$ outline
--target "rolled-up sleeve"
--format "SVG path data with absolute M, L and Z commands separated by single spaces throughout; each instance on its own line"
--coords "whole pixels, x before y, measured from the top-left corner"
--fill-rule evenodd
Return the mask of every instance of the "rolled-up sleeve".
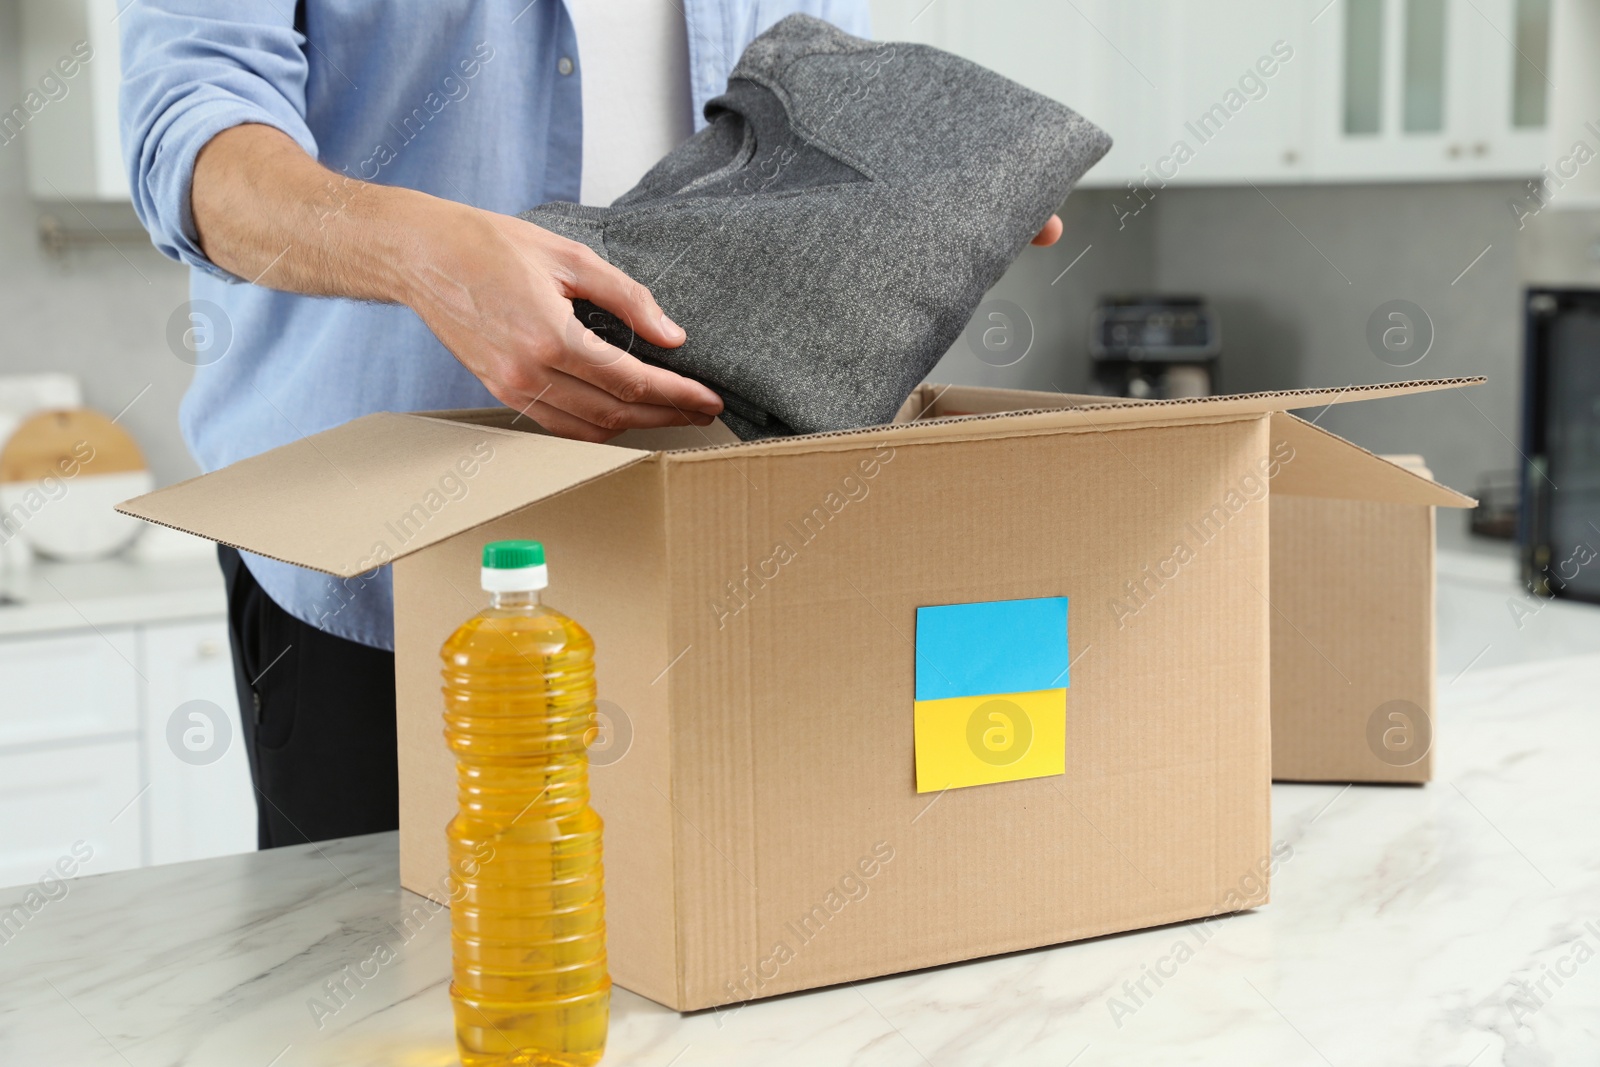
M 305 119 L 307 67 L 302 37 L 293 27 L 294 0 L 231 0 L 225 5 L 206 0 L 139 0 L 124 7 L 120 17 L 123 78 L 120 91 L 120 128 L 135 210 L 157 248 L 170 257 L 229 280 L 235 277 L 210 262 L 199 247 L 191 209 L 192 176 L 198 152 L 220 131 L 242 124 L 264 124 L 285 132 L 315 158 L 318 147 Z

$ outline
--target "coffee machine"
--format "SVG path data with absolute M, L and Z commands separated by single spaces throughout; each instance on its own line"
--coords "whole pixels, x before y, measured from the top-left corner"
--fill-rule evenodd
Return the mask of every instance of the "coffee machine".
M 1092 315 L 1089 349 L 1092 361 L 1090 392 L 1097 395 L 1149 399 L 1209 396 L 1215 391 L 1220 350 L 1220 324 L 1216 315 L 1199 296 L 1149 295 L 1103 296 Z

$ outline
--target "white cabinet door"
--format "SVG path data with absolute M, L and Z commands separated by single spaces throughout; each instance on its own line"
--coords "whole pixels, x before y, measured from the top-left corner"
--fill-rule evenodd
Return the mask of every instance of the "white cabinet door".
M 98 631 L 86 630 L 40 637 L 0 639 L 0 750 L 13 746 L 63 742 L 111 736 L 133 737 L 138 729 L 139 655 L 136 630 L 126 627 L 105 627 Z
M 1340 180 L 1451 179 L 1528 175 L 1536 173 L 1545 150 L 1544 100 L 1548 88 L 1549 0 L 1336 0 L 1314 20 L 1311 35 L 1316 68 L 1311 110 L 1316 178 Z
M 873 0 L 873 36 L 883 40 L 907 40 L 934 45 L 985 66 L 1074 109 L 1112 134 L 1114 148 L 1083 178 L 1084 187 L 1119 187 L 1139 176 L 1139 165 L 1154 158 L 1161 44 L 1151 29 L 1155 4 L 1092 0 L 1042 4 L 1017 2 L 981 3 L 965 0 Z
M 256 809 L 240 722 L 225 620 L 199 622 L 148 626 L 143 633 L 148 690 L 144 713 L 145 769 L 150 791 L 144 802 L 148 832 L 147 862 L 155 865 L 254 850 L 256 846 Z
M 139 774 L 139 741 L 130 738 L 30 751 L 0 752 L 0 886 L 36 882 L 63 857 L 80 859 L 75 875 L 91 875 L 141 866 L 141 809 L 144 799 Z
M 1600 4 L 1592 0 L 1552 0 L 1554 32 L 1550 42 L 1550 57 L 1544 73 L 1560 88 L 1557 92 L 1546 87 L 1548 159 L 1553 188 L 1545 193 L 1566 208 L 1600 208 L 1600 167 L 1587 151 L 1577 150 L 1580 144 L 1593 151 L 1600 133 L 1600 111 L 1594 104 L 1600 100 L 1600 65 L 1594 59 L 1594 42 L 1600 41 Z M 1537 201 L 1524 193 L 1520 211 L 1530 211 L 1537 207 Z
M 958 53 L 1071 106 L 1111 133 L 1112 151 L 1083 180 L 1084 187 L 1126 187 L 1130 212 L 1163 184 L 1242 184 L 1246 182 L 1444 180 L 1535 175 L 1549 159 L 1547 107 L 1554 92 L 1549 50 L 1564 17 L 1573 24 L 1571 0 L 1205 0 L 1080 0 L 1046 4 L 1007 0 L 873 0 L 874 32 L 883 39 L 918 40 Z
M 1474 98 L 1469 56 L 1473 39 L 1472 12 L 1465 3 L 1450 4 L 1447 0 L 1336 0 L 1310 27 L 1317 69 L 1313 116 L 1317 177 L 1368 179 L 1428 177 L 1459 173 L 1465 149 L 1478 130 L 1468 102 Z
M 75 873 L 98 873 L 140 866 L 142 858 L 142 828 L 139 725 L 140 651 L 137 631 L 127 626 L 0 640 L 0 885 L 36 881 L 59 860 L 83 860 Z
M 953 50 L 1072 108 L 1108 132 L 1114 141 L 1109 153 L 1081 180 L 1085 188 L 1125 188 L 1128 183 L 1143 181 L 1141 165 L 1152 164 L 1162 148 L 1162 65 L 1164 54 L 1157 4 L 1122 0 L 1077 0 L 1067 4 L 997 3 L 962 3 L 952 7 Z
M 1467 166 L 1478 176 L 1532 177 L 1548 162 L 1554 164 L 1550 135 L 1549 114 L 1554 85 L 1551 58 L 1551 29 L 1555 18 L 1552 0 L 1473 0 L 1470 8 L 1478 31 L 1474 86 L 1477 95 L 1473 105 L 1480 131 L 1464 149 Z
M 85 199 L 126 202 L 131 198 L 122 159 L 118 118 L 118 92 L 121 78 L 118 16 L 126 0 L 26 0 L 20 5 L 22 70 L 31 81 L 21 87 L 30 99 L 20 110 L 28 117 L 21 126 L 14 110 L 0 140 L 25 135 L 30 193 L 45 201 Z
M 1161 55 L 1151 71 L 1159 86 L 1155 134 L 1160 152 L 1147 161 L 1150 170 L 1141 169 L 1141 179 L 1153 172 L 1157 181 L 1185 184 L 1303 181 L 1309 170 L 1310 139 L 1306 121 L 1306 95 L 1313 64 L 1308 29 L 1313 12 L 1305 0 L 1147 0 L 1133 6 L 1151 15 L 1146 32 L 1160 44 Z

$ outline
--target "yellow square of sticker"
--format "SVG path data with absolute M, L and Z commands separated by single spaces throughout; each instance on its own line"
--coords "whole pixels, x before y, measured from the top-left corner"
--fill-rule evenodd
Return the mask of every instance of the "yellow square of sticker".
M 1066 688 L 918 701 L 914 703 L 914 742 L 918 793 L 1065 774 L 1065 740 Z

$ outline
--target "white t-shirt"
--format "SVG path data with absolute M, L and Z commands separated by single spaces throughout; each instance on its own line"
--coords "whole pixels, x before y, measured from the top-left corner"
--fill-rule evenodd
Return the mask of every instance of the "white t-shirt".
M 686 22 L 678 0 L 566 0 L 578 41 L 582 77 L 583 145 L 581 199 L 584 204 L 605 206 L 632 187 L 654 164 L 693 132 Z

